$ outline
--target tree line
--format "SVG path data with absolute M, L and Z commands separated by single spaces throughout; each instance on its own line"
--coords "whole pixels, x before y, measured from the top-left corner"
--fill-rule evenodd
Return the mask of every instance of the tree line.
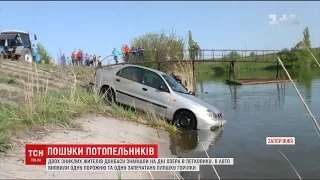
M 288 48 L 285 48 L 280 51 L 280 56 L 285 65 L 289 67 L 295 68 L 303 66 L 308 67 L 309 67 L 314 63 L 313 58 L 308 49 L 317 57 L 320 58 L 320 50 L 316 51 L 315 49 L 312 49 L 311 44 L 309 28 L 307 27 L 306 27 L 303 32 L 303 39 L 300 41 L 293 47 L 289 50 Z

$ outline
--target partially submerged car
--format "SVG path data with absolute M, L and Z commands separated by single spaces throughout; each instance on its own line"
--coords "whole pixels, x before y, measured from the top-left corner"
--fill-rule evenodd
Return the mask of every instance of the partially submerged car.
M 223 118 L 223 114 L 216 108 L 204 101 L 188 93 L 184 87 L 171 76 L 163 72 L 137 65 L 130 65 L 119 65 L 107 70 L 108 69 L 97 69 L 92 83 L 90 81 L 91 88 L 96 89 L 102 93 L 107 102 L 111 103 L 115 102 L 136 108 L 141 110 L 154 112 L 157 115 L 165 118 L 180 129 L 212 129 L 223 126 L 227 122 Z

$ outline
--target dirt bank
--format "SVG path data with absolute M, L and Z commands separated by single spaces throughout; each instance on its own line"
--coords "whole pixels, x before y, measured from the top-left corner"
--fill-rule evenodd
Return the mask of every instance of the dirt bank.
M 159 143 L 159 157 L 171 157 L 168 149 L 169 145 L 168 136 L 167 132 L 159 131 L 145 126 L 125 121 L 121 121 L 113 118 L 101 117 L 91 115 L 76 119 L 81 123 L 84 130 L 65 130 L 67 129 L 56 130 L 47 134 L 37 138 L 35 137 L 23 140 L 10 151 L 0 159 L 0 178 L 21 179 L 70 179 L 68 178 L 77 179 L 118 179 L 117 172 L 46 172 L 44 166 L 25 166 L 24 161 L 25 151 L 22 143 L 92 143 Z M 121 172 L 121 179 L 174 179 L 174 175 L 168 172 Z

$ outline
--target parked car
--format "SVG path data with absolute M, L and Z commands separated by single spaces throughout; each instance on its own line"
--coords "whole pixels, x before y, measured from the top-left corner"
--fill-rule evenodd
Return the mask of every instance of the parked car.
M 119 65 L 109 69 L 97 69 L 93 80 L 90 84 L 91 88 L 95 88 L 103 94 L 107 102 L 111 103 L 115 102 L 146 111 L 152 111 L 157 115 L 165 118 L 180 129 L 211 129 L 225 125 L 226 120 L 223 119 L 223 114 L 216 108 L 204 101 L 188 93 L 184 87 L 171 76 L 163 72 L 137 65 L 126 65 Z

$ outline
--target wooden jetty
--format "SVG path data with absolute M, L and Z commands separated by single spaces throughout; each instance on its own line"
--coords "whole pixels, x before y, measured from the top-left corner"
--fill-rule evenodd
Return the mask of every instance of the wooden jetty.
M 252 78 L 238 79 L 237 77 L 235 65 L 235 60 L 234 62 L 230 62 L 230 64 L 228 74 L 229 78 L 226 81 L 227 84 L 234 85 L 246 85 L 263 84 L 280 83 L 291 82 L 289 81 L 291 80 L 287 79 L 280 78 L 281 74 L 280 68 L 281 68 L 279 63 L 277 60 L 276 63 L 277 63 L 276 68 L 276 74 L 274 78 L 272 77 L 268 77 Z M 295 79 L 294 81 L 296 81 Z

